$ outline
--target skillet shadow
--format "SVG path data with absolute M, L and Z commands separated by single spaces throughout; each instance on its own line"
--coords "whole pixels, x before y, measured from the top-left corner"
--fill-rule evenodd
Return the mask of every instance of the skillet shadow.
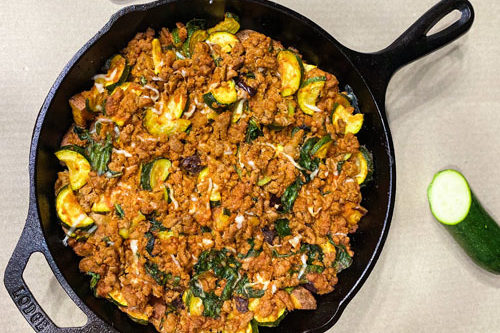
M 414 112 L 416 106 L 422 108 L 432 102 L 436 99 L 445 96 L 447 92 L 455 88 L 458 80 L 462 77 L 464 54 L 462 45 L 466 44 L 466 40 L 445 48 L 425 57 L 425 58 L 400 70 L 393 78 L 390 83 L 388 89 L 386 106 L 389 123 L 392 124 L 398 120 L 407 118 L 408 114 Z M 414 103 L 418 100 L 418 104 Z

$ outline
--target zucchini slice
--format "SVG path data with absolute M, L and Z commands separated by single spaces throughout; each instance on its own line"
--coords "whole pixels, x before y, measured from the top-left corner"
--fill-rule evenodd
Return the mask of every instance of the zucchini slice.
M 89 179 L 89 174 L 91 170 L 91 166 L 89 162 L 86 157 L 78 152 L 72 150 L 66 149 L 62 149 L 55 153 L 56 157 L 61 161 L 65 163 L 69 170 L 69 179 L 72 190 L 77 190 L 87 183 Z
M 188 45 L 190 54 L 192 55 L 194 52 L 195 47 L 197 43 L 202 42 L 203 42 L 208 38 L 208 34 L 206 30 L 196 30 L 192 35 L 189 40 L 189 44 Z
M 95 83 L 102 84 L 110 93 L 118 86 L 125 82 L 127 78 L 130 71 L 130 67 L 127 62 L 125 58 L 120 55 L 115 55 L 109 62 L 109 67 L 108 71 L 106 75 L 97 75 L 95 78 Z
M 77 199 L 72 190 L 69 186 L 64 186 L 57 195 L 56 200 L 56 210 L 59 218 L 63 224 L 67 227 L 71 229 L 80 229 L 87 228 L 94 224 L 94 220 L 87 215 L 77 200 Z
M 161 45 L 159 39 L 156 38 L 152 40 L 152 57 L 154 65 L 154 72 L 157 76 L 160 73 L 162 65 L 162 52 Z
M 364 114 L 360 113 L 354 115 L 350 112 L 349 112 L 347 108 L 340 104 L 336 104 L 332 117 L 332 123 L 338 130 L 338 121 L 341 119 L 345 124 L 345 130 L 344 134 L 350 133 L 357 134 L 361 130 L 364 120 Z
M 202 299 L 193 295 L 190 289 L 189 289 L 184 292 L 182 299 L 190 315 L 193 315 L 200 316 L 203 314 L 204 308 Z
M 98 201 L 97 201 L 92 205 L 91 209 L 93 212 L 102 213 L 106 213 L 110 212 L 113 206 L 113 205 L 107 197 L 103 195 L 101 195 Z
M 330 242 L 327 239 L 327 241 L 319 245 L 321 248 L 324 254 L 335 254 L 336 252 L 335 246 Z
M 118 290 L 114 290 L 110 292 L 109 291 L 108 296 L 110 301 L 116 305 L 120 307 L 127 307 L 128 305 L 128 303 L 121 292 Z
M 321 159 L 325 158 L 329 147 L 333 144 L 333 142 L 330 136 L 331 135 L 327 135 L 323 137 L 311 148 L 310 154 L 314 157 L 317 157 Z
M 204 102 L 212 109 L 216 109 L 220 107 L 225 107 L 237 101 L 238 97 L 234 81 L 231 80 L 224 83 L 220 86 L 207 93 L 203 95 Z
M 358 184 L 362 184 L 366 181 L 368 181 L 371 179 L 373 172 L 373 159 L 372 155 L 366 148 L 362 146 L 359 152 L 354 155 L 356 165 L 357 165 L 359 172 L 355 177 L 358 183 Z
M 236 102 L 232 108 L 232 117 L 231 119 L 232 123 L 237 123 L 243 114 L 243 112 L 247 110 L 248 108 L 248 104 L 247 100 L 243 99 L 242 99 L 237 102 Z
M 313 69 L 317 68 L 317 66 L 316 65 L 306 64 L 308 63 L 303 63 L 303 66 L 306 73 L 312 70 Z
M 274 327 L 278 326 L 281 321 L 283 320 L 287 313 L 286 306 L 283 305 L 283 307 L 279 309 L 277 313 L 266 317 L 261 317 L 257 315 L 254 315 L 254 319 L 257 325 L 261 326 L 270 327 Z M 250 311 L 256 312 L 259 306 L 260 297 L 250 299 L 248 307 Z
M 220 46 L 223 53 L 230 53 L 235 45 L 239 42 L 239 39 L 233 34 L 228 32 L 222 32 L 224 31 L 219 32 L 211 33 L 206 41 L 211 44 L 215 44 Z
M 238 21 L 235 17 L 235 16 L 230 13 L 226 13 L 223 21 L 218 23 L 218 24 L 208 30 L 208 33 L 211 34 L 218 32 L 228 32 L 232 34 L 236 34 L 240 28 L 240 25 Z
M 157 109 L 151 108 L 147 109 L 143 120 L 143 124 L 147 131 L 151 134 L 158 137 L 165 136 L 169 136 L 173 134 L 185 131 L 191 123 L 188 119 L 179 119 L 187 106 L 187 94 L 177 91 L 168 99 L 163 112 L 159 113 Z
M 230 220 L 230 216 L 226 214 L 225 209 L 226 211 L 225 207 L 224 209 L 221 209 L 219 214 L 216 217 L 214 223 L 214 229 L 218 231 L 224 231 L 229 225 L 231 221 Z
M 428 188 L 427 194 L 431 211 L 434 216 L 450 233 L 457 242 L 477 265 L 495 274 L 500 274 L 500 227 L 485 210 L 477 198 L 471 190 L 466 178 L 459 172 L 451 169 L 447 169 L 437 173 Z
M 298 90 L 302 81 L 303 76 L 304 72 L 304 68 L 301 60 L 299 56 L 293 52 L 289 50 L 283 50 L 278 53 L 277 58 L 279 68 L 278 69 L 281 79 L 281 93 L 283 97 L 291 96 Z
M 185 119 L 170 120 L 170 119 L 158 116 L 151 108 L 146 109 L 146 114 L 144 118 L 143 123 L 148 132 L 153 135 L 158 137 L 165 136 L 169 136 L 173 134 L 182 132 L 187 130 L 191 123 L 189 120 Z
M 216 184 L 213 184 L 209 198 L 209 201 L 214 202 L 220 202 L 221 200 L 221 194 Z M 209 175 L 209 169 L 210 168 L 206 167 L 198 174 L 198 184 L 202 183 L 206 180 Z
M 322 111 L 316 106 L 316 102 L 325 84 L 326 80 L 326 76 L 320 76 L 308 79 L 302 83 L 301 87 L 297 93 L 297 97 L 298 103 L 303 112 L 309 115 L 312 115 L 316 112 Z
M 139 312 L 140 311 L 127 310 L 126 312 L 130 319 L 135 322 L 142 325 L 148 325 L 149 323 L 149 318 L 147 314 Z
M 162 158 L 160 158 L 146 164 L 142 166 L 140 182 L 142 188 L 146 190 L 151 191 L 164 182 L 167 178 L 169 174 L 169 169 L 171 168 L 172 164 L 170 160 Z
M 267 184 L 271 181 L 272 181 L 272 178 L 269 176 L 265 176 L 261 178 L 257 181 L 257 186 L 263 186 Z

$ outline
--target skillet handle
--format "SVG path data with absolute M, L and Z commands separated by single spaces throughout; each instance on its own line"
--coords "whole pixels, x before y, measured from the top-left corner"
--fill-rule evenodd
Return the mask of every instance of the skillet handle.
M 88 318 L 86 325 L 79 327 L 62 328 L 57 326 L 47 315 L 37 301 L 24 280 L 23 273 L 32 254 L 36 252 L 40 252 L 50 257 L 49 251 L 46 244 L 40 227 L 40 223 L 35 214 L 29 213 L 24 229 L 13 253 L 7 265 L 4 276 L 4 284 L 10 296 L 19 310 L 26 320 L 36 332 L 53 333 L 102 332 L 106 331 L 99 326 L 100 319 L 93 314 L 83 309 Z
M 389 81 L 396 71 L 402 67 L 430 53 L 435 51 L 457 39 L 469 30 L 474 20 L 474 11 L 471 3 L 467 0 L 442 0 L 421 17 L 397 39 L 389 46 L 381 51 L 369 54 L 360 53 L 349 49 L 344 50 L 357 66 L 361 69 L 362 73 L 366 78 L 370 87 L 373 91 L 376 98 L 377 102 L 385 102 L 385 94 Z M 461 18 L 445 29 L 431 35 L 427 33 L 440 21 L 447 15 L 453 12 L 454 10 L 458 10 L 461 14 Z

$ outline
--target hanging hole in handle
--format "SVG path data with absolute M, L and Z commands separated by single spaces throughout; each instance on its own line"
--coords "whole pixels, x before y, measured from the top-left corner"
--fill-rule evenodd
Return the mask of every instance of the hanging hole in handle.
M 83 326 L 87 323 L 88 318 L 82 311 L 70 298 L 63 289 L 54 276 L 52 271 L 49 266 L 44 255 L 38 252 L 34 252 L 30 257 L 23 274 L 23 278 L 31 291 L 35 298 L 51 320 L 59 327 L 79 327 Z
M 461 19 L 462 15 L 462 12 L 457 9 L 455 9 L 440 20 L 427 32 L 426 36 L 428 37 L 440 32 L 444 30 L 452 25 Z

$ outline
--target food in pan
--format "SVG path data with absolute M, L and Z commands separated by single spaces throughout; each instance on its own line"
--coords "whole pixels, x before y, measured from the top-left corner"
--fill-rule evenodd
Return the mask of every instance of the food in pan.
M 466 179 L 460 172 L 452 169 L 447 169 L 437 173 L 428 188 L 428 198 L 431 211 L 435 218 L 445 226 L 445 227 L 471 258 L 475 262 L 480 266 L 493 273 L 500 274 L 500 227 L 497 223 L 485 210 L 477 198 L 472 192 Z
M 56 185 L 56 209 L 66 235 L 65 241 L 81 258 L 79 269 L 90 276 L 90 286 L 95 294 L 114 303 L 133 320 L 142 324 L 152 323 L 159 332 L 256 332 L 258 326 L 277 326 L 288 312 L 298 309 L 311 310 L 316 308 L 315 294 L 332 293 L 340 272 L 351 265 L 353 253 L 348 240 L 366 211 L 361 205 L 360 186 L 370 179 L 373 167 L 371 155 L 355 138 L 365 120 L 352 90 L 348 86 L 341 90 L 335 76 L 305 62 L 299 53 L 260 33 L 248 30 L 240 31 L 238 17 L 228 13 L 222 22 L 208 29 L 204 20 L 195 19 L 171 29 L 138 33 L 119 54 L 109 59 L 103 74 L 96 75 L 91 88 L 72 97 L 69 101 L 75 123 L 67 132 L 56 155 L 67 168 L 58 174 Z

